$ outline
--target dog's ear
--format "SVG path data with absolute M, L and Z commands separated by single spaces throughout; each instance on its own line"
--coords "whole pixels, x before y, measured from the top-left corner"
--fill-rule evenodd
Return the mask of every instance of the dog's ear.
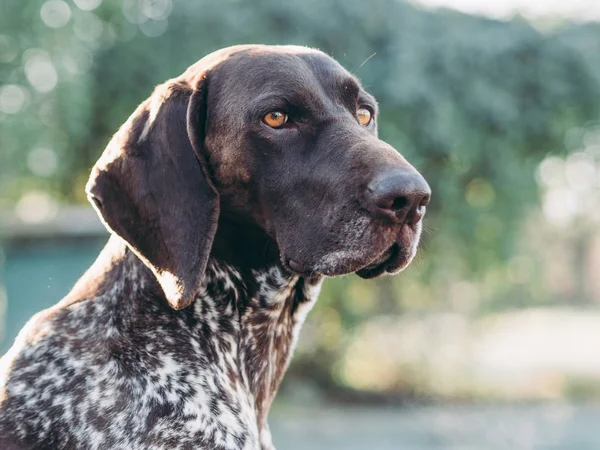
M 176 309 L 184 308 L 192 302 L 200 286 L 216 231 L 219 211 L 219 196 L 211 180 L 203 147 L 207 113 L 207 75 L 203 74 L 192 83 L 182 80 L 173 80 L 157 87 L 151 97 L 141 104 L 113 138 L 93 169 L 86 188 L 88 197 L 109 230 L 124 240 L 132 250 L 154 273 L 170 305 Z

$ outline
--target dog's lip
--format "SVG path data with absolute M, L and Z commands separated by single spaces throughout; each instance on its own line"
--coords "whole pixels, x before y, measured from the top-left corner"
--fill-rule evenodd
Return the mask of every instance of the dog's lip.
M 369 278 L 373 278 L 385 272 L 395 272 L 402 264 L 402 257 L 399 243 L 395 242 L 381 255 L 373 261 L 364 267 L 356 271 L 355 273 L 362 278 L 368 279 Z
M 299 273 L 304 273 L 308 271 L 300 264 L 293 260 L 288 258 L 286 261 L 286 265 L 292 270 Z
M 297 262 L 289 258 L 282 258 L 282 263 L 284 267 L 288 272 L 295 273 L 302 276 L 306 276 L 310 275 L 314 273 L 314 271 L 309 269 Z
M 394 272 L 402 265 L 401 244 L 395 242 L 385 251 L 366 265 L 353 272 L 363 278 L 373 278 L 385 272 Z M 307 276 L 315 274 L 319 272 L 307 267 L 288 257 L 281 258 L 283 267 L 289 272 L 303 276 Z

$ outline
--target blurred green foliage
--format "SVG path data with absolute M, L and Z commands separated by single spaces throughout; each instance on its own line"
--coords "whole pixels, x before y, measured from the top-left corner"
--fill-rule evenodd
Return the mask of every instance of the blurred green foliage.
M 299 44 L 317 47 L 329 53 L 360 78 L 367 89 L 377 97 L 381 106 L 380 135 L 406 156 L 426 177 L 434 190 L 421 254 L 406 275 L 369 284 L 350 276 L 327 283 L 312 322 L 311 369 L 335 378 L 336 356 L 353 327 L 370 316 L 425 310 L 456 298 L 479 303 L 462 308 L 468 312 L 490 309 L 502 301 L 536 301 L 548 296 L 542 285 L 533 283 L 537 268 L 534 256 L 519 256 L 515 246 L 525 215 L 539 194 L 534 174 L 538 163 L 549 153 L 563 154 L 575 147 L 565 144 L 566 131 L 597 122 L 600 104 L 600 25 L 594 24 L 569 25 L 544 33 L 522 19 L 503 22 L 473 17 L 445 10 L 430 12 L 396 0 L 267 1 L 75 0 L 3 0 L 0 5 L 0 208 L 12 208 L 27 191 L 44 191 L 62 203 L 85 203 L 83 187 L 89 170 L 114 132 L 157 83 L 181 73 L 188 65 L 217 48 L 240 43 Z

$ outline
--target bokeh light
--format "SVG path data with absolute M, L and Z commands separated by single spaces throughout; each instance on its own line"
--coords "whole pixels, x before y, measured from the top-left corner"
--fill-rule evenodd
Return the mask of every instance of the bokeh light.
M 91 11 L 97 8 L 101 5 L 102 1 L 103 0 L 73 0 L 73 1 L 78 8 L 84 11 Z
M 57 205 L 55 201 L 48 193 L 40 191 L 30 191 L 23 195 L 16 204 L 15 211 L 17 217 L 27 224 L 42 223 L 51 219 L 57 214 Z
M 42 6 L 40 10 L 40 15 L 43 21 L 48 27 L 55 28 L 60 28 L 65 26 L 69 21 L 71 17 L 71 10 L 68 4 L 61 0 L 47 0 Z
M 42 93 L 46 93 L 51 91 L 55 88 L 58 81 L 58 75 L 56 70 L 50 57 L 46 51 L 39 49 L 29 49 L 24 54 L 24 68 L 26 77 L 30 84 L 38 91 Z
M 74 21 L 73 28 L 76 36 L 83 41 L 94 43 L 100 39 L 104 30 L 104 22 L 91 12 L 80 12 L 74 16 Z
M 56 154 L 52 149 L 44 147 L 39 147 L 30 151 L 27 160 L 28 166 L 32 173 L 38 176 L 47 177 L 54 174 L 58 167 L 58 160 Z
M 27 96 L 25 89 L 18 85 L 5 85 L 0 88 L 0 111 L 9 114 L 15 114 L 21 111 L 21 110 L 25 104 Z

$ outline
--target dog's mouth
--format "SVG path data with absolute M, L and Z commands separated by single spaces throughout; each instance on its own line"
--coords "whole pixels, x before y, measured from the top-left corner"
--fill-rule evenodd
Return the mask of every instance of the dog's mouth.
M 362 278 L 367 279 L 376 277 L 386 272 L 391 273 L 398 271 L 406 261 L 402 254 L 400 246 L 398 243 L 394 243 L 380 256 L 366 266 L 356 271 L 355 273 Z
M 406 226 L 401 228 L 400 232 L 394 236 L 395 238 L 382 252 L 373 254 L 367 259 L 363 252 L 348 252 L 342 251 L 330 253 L 316 263 L 310 264 L 300 262 L 281 254 L 282 265 L 290 272 L 305 276 L 310 275 L 336 276 L 354 273 L 364 279 L 374 278 L 384 274 L 395 274 L 407 267 L 415 255 L 420 236 L 420 228 L 416 229 Z
M 373 278 L 386 272 L 396 272 L 403 265 L 406 258 L 402 258 L 400 246 L 398 243 L 394 243 L 382 254 L 373 261 L 359 270 L 355 271 L 356 274 L 365 279 Z M 286 258 L 284 266 L 289 271 L 303 275 L 314 273 L 314 271 L 309 270 L 294 261 Z
M 400 243 L 396 242 L 391 245 L 388 249 L 365 266 L 353 272 L 364 279 L 374 278 L 385 273 L 395 273 L 407 266 L 411 259 L 410 252 L 406 250 Z M 283 264 L 286 269 L 291 272 L 306 276 L 321 272 L 313 270 L 310 270 L 291 259 L 284 259 Z M 331 276 L 344 273 L 327 274 Z

